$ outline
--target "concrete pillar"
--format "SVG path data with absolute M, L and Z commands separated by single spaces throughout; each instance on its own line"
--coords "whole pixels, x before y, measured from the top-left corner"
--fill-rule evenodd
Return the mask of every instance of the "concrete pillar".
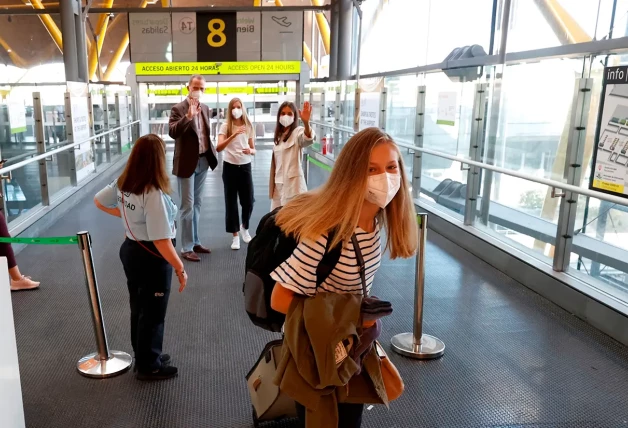
M 349 78 L 351 76 L 352 56 L 353 15 L 353 4 L 352 0 L 338 0 L 339 6 L 337 49 L 337 80 L 341 80 Z
M 332 0 L 331 5 L 330 39 L 329 80 L 337 80 L 338 70 L 338 43 L 339 31 L 340 15 L 339 17 L 340 9 L 340 0 Z
M 89 82 L 88 69 L 88 62 L 87 47 L 85 22 L 79 5 L 78 15 L 75 15 L 75 27 L 77 50 L 77 56 L 78 76 L 80 81 L 87 83 Z
M 75 14 L 75 10 L 77 5 L 75 0 L 64 0 L 60 1 L 61 23 L 61 27 L 63 42 L 63 54 L 65 69 L 65 77 L 66 81 L 79 81 L 78 63 L 77 48 Z

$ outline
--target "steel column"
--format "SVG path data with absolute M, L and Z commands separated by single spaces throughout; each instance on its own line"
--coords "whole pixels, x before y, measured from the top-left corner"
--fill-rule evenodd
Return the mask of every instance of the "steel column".
M 41 154 L 45 153 L 46 149 L 45 127 L 44 122 L 45 118 L 43 110 L 43 104 L 40 92 L 33 92 L 33 107 L 34 129 L 34 133 L 36 141 L 37 153 Z M 40 188 L 42 200 L 42 205 L 46 206 L 50 205 L 50 199 L 48 182 L 47 177 L 47 162 L 45 158 L 38 160 L 40 181 Z
M 121 124 L 120 107 L 121 98 L 117 92 L 115 95 L 115 114 L 116 128 L 120 128 Z M 117 154 L 120 155 L 122 152 L 122 130 L 118 129 L 115 133 L 116 137 Z M 122 97 L 125 103 L 126 102 L 125 97 Z
M 415 123 L 415 137 L 414 142 L 417 147 L 423 147 L 423 139 L 425 114 L 426 86 L 422 85 L 417 88 L 416 114 Z M 413 178 L 412 183 L 413 193 L 413 197 L 417 199 L 420 198 L 421 186 L 422 162 L 422 152 L 415 149 L 414 153 L 412 174 Z
M 63 55 L 65 70 L 65 79 L 68 81 L 79 81 L 78 64 L 75 16 L 75 12 L 76 0 L 66 0 L 60 2 L 61 24 L 63 39 Z
M 75 142 L 73 131 L 73 122 L 71 104 L 71 96 L 70 92 L 65 92 L 65 112 L 66 132 L 67 142 L 71 143 Z M 69 171 L 70 180 L 72 186 L 77 186 L 78 178 L 77 180 L 76 159 L 76 153 L 77 145 L 68 150 L 67 156 L 67 160 Z M 62 158 L 62 156 L 58 156 L 58 160 Z
M 484 127 L 486 111 L 486 103 L 488 87 L 488 83 L 477 83 L 475 86 L 476 93 L 475 93 L 472 118 L 469 154 L 469 159 L 481 162 L 484 137 Z M 474 225 L 477 210 L 477 200 L 480 190 L 480 185 L 481 169 L 476 166 L 470 166 L 467 175 L 467 185 L 464 222 L 465 225 Z
M 565 176 L 567 183 L 576 186 L 580 186 L 583 170 L 582 166 L 587 126 L 593 82 L 593 78 L 580 78 L 576 82 L 569 123 L 569 132 L 565 170 Z M 570 191 L 564 191 L 560 206 L 555 249 L 553 263 L 553 270 L 560 272 L 566 271 L 569 267 L 577 210 L 578 195 Z
M 104 133 L 110 129 L 109 116 L 109 107 L 108 102 L 107 95 L 105 92 L 102 96 L 103 112 L 103 127 Z M 105 154 L 106 162 L 109 163 L 111 162 L 111 145 L 110 134 L 107 134 L 104 136 L 105 140 Z
M 379 123 L 379 127 L 382 131 L 386 131 L 386 121 L 387 117 L 386 113 L 387 107 L 387 89 L 388 88 L 384 87 L 381 92 L 380 99 L 380 108 Z
M 338 25 L 339 29 L 337 41 L 338 45 L 337 56 L 337 79 L 342 80 L 347 79 L 351 76 L 352 42 L 353 20 L 353 4 L 352 0 L 339 0 L 339 21 Z

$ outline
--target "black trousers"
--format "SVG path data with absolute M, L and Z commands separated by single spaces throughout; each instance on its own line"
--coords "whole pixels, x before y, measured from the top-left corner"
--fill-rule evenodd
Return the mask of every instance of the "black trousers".
M 222 175 L 224 187 L 226 215 L 225 220 L 227 233 L 235 233 L 239 231 L 241 224 L 245 229 L 249 229 L 249 222 L 253 210 L 254 200 L 254 195 L 251 164 L 235 165 L 227 162 L 223 162 L 223 171 Z M 238 211 L 238 197 L 242 211 L 242 219 L 241 223 Z
M 165 259 L 151 254 L 137 242 L 127 238 L 123 243 L 120 249 L 120 255 L 127 281 L 131 314 L 131 340 L 136 359 L 136 365 L 139 371 L 151 371 L 161 368 L 161 363 L 159 357 L 162 352 L 164 329 L 164 324 L 171 285 L 173 268 Z M 141 243 L 155 253 L 159 254 L 154 244 L 150 242 Z
M 338 428 L 359 428 L 361 427 L 364 404 L 358 404 L 338 403 L 338 413 L 339 417 L 338 424 Z M 296 403 L 297 416 L 298 416 L 300 428 L 305 428 L 305 417 L 306 411 L 305 407 L 298 403 Z

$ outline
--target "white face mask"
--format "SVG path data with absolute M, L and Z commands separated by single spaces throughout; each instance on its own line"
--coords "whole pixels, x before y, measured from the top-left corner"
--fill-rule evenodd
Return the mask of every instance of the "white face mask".
M 243 114 L 242 109 L 238 108 L 234 108 L 233 110 L 232 108 L 232 114 L 235 119 L 239 119 L 241 118 Z
M 198 90 L 199 91 L 191 91 L 189 95 L 190 97 L 191 98 L 196 99 L 200 99 L 202 95 L 202 91 Z
M 290 115 L 282 115 L 284 116 L 280 116 L 279 120 L 280 124 L 284 126 L 284 127 L 288 127 L 293 124 L 294 121 L 294 117 Z
M 395 196 L 400 188 L 401 178 L 401 174 L 382 173 L 375 175 L 369 176 L 368 181 L 368 185 L 365 199 L 381 208 L 385 208 Z

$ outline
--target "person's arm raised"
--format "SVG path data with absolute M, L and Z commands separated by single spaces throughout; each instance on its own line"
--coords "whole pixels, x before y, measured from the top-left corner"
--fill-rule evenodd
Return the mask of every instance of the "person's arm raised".
M 200 104 L 197 100 L 190 98 L 189 101 L 189 107 L 188 112 L 183 116 L 176 107 L 171 108 L 171 114 L 169 120 L 169 136 L 174 139 L 181 137 L 192 124 L 192 120 L 200 111 Z

